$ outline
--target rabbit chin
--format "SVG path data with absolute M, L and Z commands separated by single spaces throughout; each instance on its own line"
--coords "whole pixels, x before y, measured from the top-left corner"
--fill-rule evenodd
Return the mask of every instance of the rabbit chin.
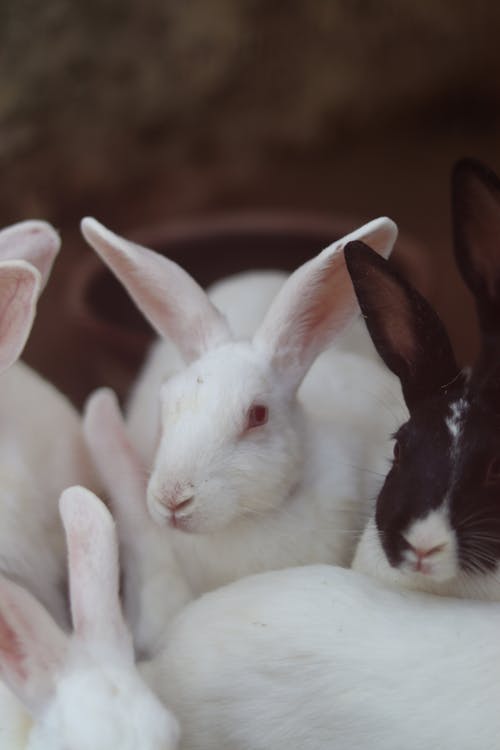
M 458 571 L 454 558 L 447 552 L 439 558 L 431 561 L 423 561 L 419 563 L 410 559 L 406 559 L 396 568 L 403 574 L 413 579 L 416 588 L 426 587 L 426 581 L 432 581 L 436 583 L 443 583 L 448 582 L 456 578 Z

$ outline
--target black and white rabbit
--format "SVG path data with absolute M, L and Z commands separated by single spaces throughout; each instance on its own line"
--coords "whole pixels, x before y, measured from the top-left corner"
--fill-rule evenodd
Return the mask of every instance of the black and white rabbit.
M 481 332 L 481 352 L 472 369 L 460 371 L 445 329 L 431 306 L 381 258 L 360 241 L 346 247 L 346 260 L 366 323 L 377 350 L 390 369 L 399 377 L 411 418 L 395 433 L 393 463 L 378 497 L 374 517 L 368 524 L 355 556 L 353 567 L 393 584 L 442 594 L 499 600 L 500 589 L 500 181 L 492 171 L 474 160 L 461 160 L 453 171 L 452 190 L 456 263 L 475 299 Z

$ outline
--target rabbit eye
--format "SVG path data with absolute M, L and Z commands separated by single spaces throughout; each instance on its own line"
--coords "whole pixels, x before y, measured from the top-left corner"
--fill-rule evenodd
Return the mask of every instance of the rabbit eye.
M 489 464 L 486 476 L 486 484 L 491 485 L 500 484 L 500 455 L 491 460 L 490 464 Z
M 247 429 L 250 429 L 264 425 L 268 420 L 268 409 L 265 405 L 259 404 L 254 404 L 249 410 L 247 418 Z

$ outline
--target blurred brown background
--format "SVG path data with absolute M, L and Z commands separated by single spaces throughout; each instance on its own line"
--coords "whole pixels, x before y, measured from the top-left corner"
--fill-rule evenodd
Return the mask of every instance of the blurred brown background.
M 468 361 L 476 349 L 475 322 L 471 303 L 452 265 L 449 222 L 449 174 L 452 163 L 463 155 L 477 156 L 500 171 L 500 144 L 497 132 L 500 116 L 500 4 L 494 1 L 427 0 L 128 0 L 1 0 L 0 5 L 0 226 L 31 217 L 47 218 L 62 232 L 63 249 L 40 307 L 40 314 L 25 357 L 69 390 L 79 368 L 77 347 L 84 345 L 67 309 L 68 299 L 77 293 L 81 261 L 90 254 L 77 230 L 80 217 L 90 213 L 120 233 L 150 236 L 146 227 L 181 220 L 195 227 L 202 217 L 252 210 L 348 216 L 358 223 L 385 213 L 397 221 L 404 236 L 417 239 L 433 280 L 433 301 L 448 325 L 461 360 Z

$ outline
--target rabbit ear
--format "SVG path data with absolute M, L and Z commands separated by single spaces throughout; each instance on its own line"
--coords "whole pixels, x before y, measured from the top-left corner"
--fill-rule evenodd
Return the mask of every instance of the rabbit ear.
M 314 360 L 323 349 L 330 345 L 335 337 L 359 310 L 344 260 L 343 249 L 348 241 L 362 237 L 372 242 L 377 251 L 386 257 L 391 253 L 397 234 L 397 227 L 389 218 L 379 218 L 335 242 L 314 258 L 297 269 L 286 282 L 271 305 L 263 322 L 254 337 L 254 343 L 265 351 L 278 372 L 292 388 L 297 388 Z
M 231 334 L 224 318 L 212 304 L 204 291 L 181 267 L 158 253 L 128 241 L 116 235 L 91 218 L 84 218 L 81 224 L 82 233 L 87 241 L 96 251 L 125 287 L 136 304 L 159 334 L 175 343 L 186 363 L 193 361 L 206 351 L 231 339 Z
M 111 650 L 128 660 L 133 659 L 131 639 L 122 615 L 119 597 L 119 573 L 117 539 L 113 519 L 104 504 L 91 492 L 81 487 L 71 487 L 63 492 L 60 499 L 60 512 L 65 530 L 67 543 L 71 607 L 74 630 L 77 637 L 94 651 L 104 647 L 107 653 Z
M 100 389 L 93 394 L 87 402 L 84 419 L 84 432 L 88 448 L 110 500 L 118 525 L 123 556 L 124 582 L 124 603 L 127 619 L 133 630 L 137 651 L 144 656 L 150 656 L 155 653 L 163 639 L 166 625 L 174 612 L 191 600 L 192 594 L 180 571 L 173 551 L 168 548 L 163 529 L 154 524 L 148 513 L 146 505 L 146 490 L 147 474 L 131 443 L 114 393 L 108 389 Z
M 101 388 L 94 392 L 86 402 L 83 424 L 83 428 L 87 446 L 110 501 L 120 527 L 137 530 L 137 522 L 142 525 L 153 523 L 148 515 L 145 502 L 147 479 L 147 473 L 129 439 L 116 396 L 111 389 Z
M 27 591 L 0 575 L 0 676 L 14 693 L 33 714 L 37 714 L 50 698 L 54 690 L 55 680 L 65 661 L 68 647 L 68 638 L 58 627 L 39 602 Z
M 377 351 L 388 367 L 400 378 L 404 396 L 410 412 L 417 401 L 437 392 L 455 380 L 459 373 L 448 336 L 438 316 L 424 298 L 404 280 L 376 253 L 361 241 L 348 243 L 345 250 L 346 263 L 368 329 Z
M 41 280 L 39 272 L 29 264 L 23 261 L 5 261 L 0 263 L 0 372 L 4 371 L 16 361 L 21 354 L 31 330 L 36 310 L 36 304 L 40 289 Z
M 24 260 L 36 267 L 41 276 L 41 292 L 47 281 L 54 261 L 60 249 L 60 237 L 53 227 L 47 222 L 35 220 L 30 220 L 15 224 L 0 231 L 0 261 L 7 260 Z
M 494 172 L 474 159 L 463 159 L 455 165 L 452 176 L 452 204 L 454 243 L 456 261 L 464 280 L 475 297 L 482 335 L 500 335 L 500 181 Z

